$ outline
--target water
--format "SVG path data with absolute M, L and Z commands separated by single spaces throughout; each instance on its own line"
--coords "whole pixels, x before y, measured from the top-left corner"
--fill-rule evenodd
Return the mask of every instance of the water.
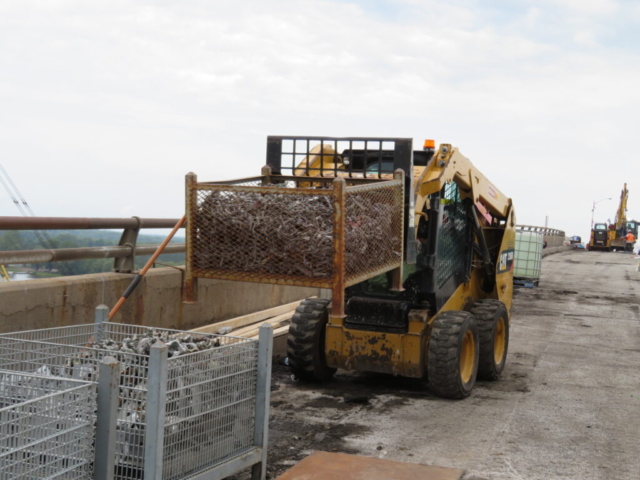
M 21 272 L 9 272 L 9 276 L 11 281 L 20 281 L 29 280 L 37 278 L 33 274 L 29 273 Z

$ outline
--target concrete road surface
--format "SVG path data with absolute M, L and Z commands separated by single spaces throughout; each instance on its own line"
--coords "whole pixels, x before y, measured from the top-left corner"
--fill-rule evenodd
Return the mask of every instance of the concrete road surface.
M 334 382 L 321 386 L 304 386 L 292 380 L 286 367 L 277 366 L 274 371 L 269 472 L 272 479 L 314 450 L 337 451 L 368 456 L 466 469 L 465 480 L 640 479 L 640 272 L 636 271 L 639 260 L 628 254 L 567 251 L 544 258 L 540 287 L 519 290 L 515 298 L 508 362 L 501 381 L 479 383 L 470 398 L 460 401 L 438 399 L 421 382 L 378 375 L 339 374 Z

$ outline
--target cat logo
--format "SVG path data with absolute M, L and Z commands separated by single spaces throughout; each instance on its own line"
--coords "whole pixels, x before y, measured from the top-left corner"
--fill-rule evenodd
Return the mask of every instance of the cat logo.
M 503 251 L 500 255 L 498 266 L 498 274 L 504 273 L 513 270 L 514 266 L 514 249 L 510 249 Z

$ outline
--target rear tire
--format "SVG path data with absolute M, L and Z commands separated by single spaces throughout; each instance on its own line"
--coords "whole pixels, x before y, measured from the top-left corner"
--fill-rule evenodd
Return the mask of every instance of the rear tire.
M 470 311 L 475 316 L 478 325 L 480 344 L 480 354 L 478 374 L 478 378 L 484 380 L 497 380 L 505 367 L 509 341 L 509 320 L 506 306 L 498 300 L 492 299 L 485 299 L 476 301 Z
M 460 399 L 469 396 L 475 384 L 478 369 L 479 357 L 479 336 L 475 318 L 471 313 L 463 311 L 445 311 L 438 314 L 434 322 L 429 340 L 427 352 L 427 365 L 428 383 L 431 389 L 438 395 L 445 398 Z
M 337 370 L 327 366 L 324 352 L 325 342 L 325 332 L 328 319 L 328 310 L 329 300 L 312 298 L 303 301 L 297 308 L 292 318 L 287 341 L 287 353 L 292 372 L 299 380 L 309 382 L 326 381 L 331 379 Z

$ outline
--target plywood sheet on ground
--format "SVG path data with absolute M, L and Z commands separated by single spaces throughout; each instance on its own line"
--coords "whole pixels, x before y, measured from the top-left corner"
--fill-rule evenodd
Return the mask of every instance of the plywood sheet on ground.
M 331 453 L 318 451 L 309 456 L 280 476 L 277 480 L 417 480 L 460 480 L 465 470 L 398 462 L 381 459 L 337 453 Z

